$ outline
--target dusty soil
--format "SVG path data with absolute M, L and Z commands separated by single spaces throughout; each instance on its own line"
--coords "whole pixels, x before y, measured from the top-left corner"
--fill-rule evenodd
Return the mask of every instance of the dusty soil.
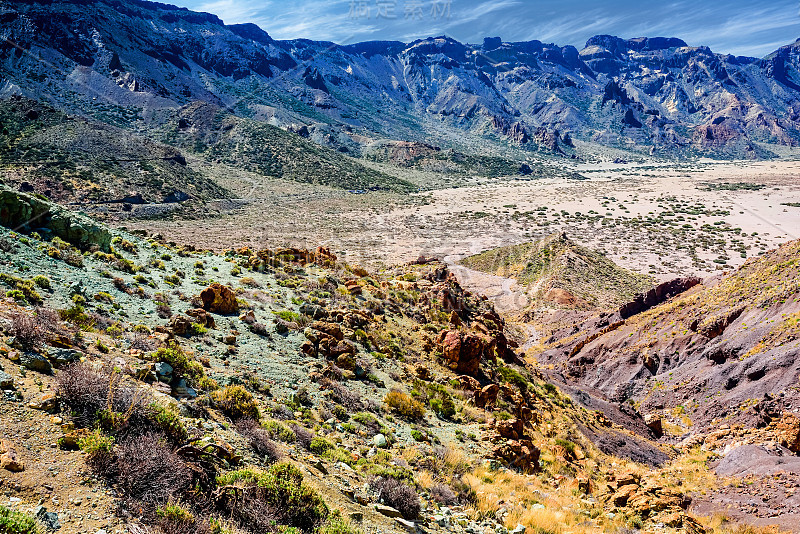
M 241 195 L 241 207 L 212 218 L 197 220 L 130 220 L 123 224 L 163 234 L 171 239 L 216 249 L 234 246 L 327 245 L 352 263 L 389 265 L 412 260 L 422 255 L 444 257 L 474 254 L 490 248 L 529 241 L 563 230 L 581 244 L 601 249 L 620 265 L 664 279 L 684 274 L 708 274 L 738 266 L 744 259 L 800 235 L 800 208 L 791 204 L 800 203 L 800 162 L 780 161 L 776 162 L 703 162 L 675 165 L 582 165 L 574 169 L 590 179 L 582 181 L 546 178 L 498 180 L 404 196 L 378 192 L 358 195 L 328 188 L 272 180 L 228 168 L 217 168 L 219 182 Z

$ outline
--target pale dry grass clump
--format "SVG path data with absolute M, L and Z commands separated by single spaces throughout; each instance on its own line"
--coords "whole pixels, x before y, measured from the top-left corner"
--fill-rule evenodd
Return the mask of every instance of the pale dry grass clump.
M 545 473 L 534 475 L 519 474 L 508 471 L 493 471 L 482 467 L 469 474 L 464 475 L 462 479 L 478 495 L 474 511 L 475 518 L 494 517 L 499 508 L 504 507 L 509 512 L 502 518 L 505 528 L 514 529 L 518 523 L 526 526 L 530 532 L 560 534 L 584 534 L 614 531 L 623 526 L 620 520 L 608 518 L 599 504 L 590 509 L 586 509 L 587 505 L 581 502 L 576 483 L 565 483 L 561 485 L 551 485 L 552 477 Z M 541 504 L 545 508 L 534 508 L 533 504 Z M 587 514 L 594 520 L 587 522 Z M 587 512 L 580 513 L 582 508 Z

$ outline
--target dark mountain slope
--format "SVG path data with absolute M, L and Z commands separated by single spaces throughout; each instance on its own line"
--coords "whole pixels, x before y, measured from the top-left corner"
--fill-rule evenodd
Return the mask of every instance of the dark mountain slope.
M 784 47 L 762 60 L 721 54 L 671 38 L 623 39 L 603 34 L 590 39 L 582 50 L 534 41 L 507 44 L 498 38 L 486 39 L 483 45 L 466 45 L 446 37 L 428 38 L 411 43 L 373 42 L 344 46 L 308 40 L 276 41 L 255 25 L 226 25 L 216 16 L 149 2 L 67 0 L 48 3 L 0 2 L 3 20 L 0 53 L 4 92 L 19 92 L 44 97 L 63 109 L 125 121 L 124 110 L 150 111 L 200 101 L 233 107 L 237 114 L 266 119 L 278 125 L 325 123 L 341 133 L 358 131 L 364 143 L 383 136 L 395 140 L 433 142 L 440 146 L 467 145 L 489 153 L 509 143 L 523 147 L 536 146 L 553 152 L 572 153 L 573 139 L 662 154 L 701 154 L 755 158 L 771 155 L 758 144 L 797 145 L 800 116 L 797 43 Z

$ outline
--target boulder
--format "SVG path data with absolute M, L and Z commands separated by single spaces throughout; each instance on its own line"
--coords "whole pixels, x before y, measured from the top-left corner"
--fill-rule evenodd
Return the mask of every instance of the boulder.
M 232 315 L 238 313 L 239 307 L 234 291 L 228 287 L 218 283 L 213 283 L 200 293 L 200 297 L 203 309 L 215 313 L 222 315 Z
M 80 360 L 83 356 L 81 352 L 76 350 L 65 348 L 53 348 L 48 351 L 47 356 L 53 366 L 59 369 Z
M 446 364 L 449 368 L 459 373 L 475 377 L 478 373 L 481 361 L 484 357 L 491 358 L 494 353 L 494 344 L 483 336 L 470 332 L 452 330 L 441 333 L 438 342 Z
M 14 379 L 8 374 L 0 370 L 0 389 L 13 389 L 15 384 L 14 383 Z
M 644 419 L 645 423 L 655 436 L 659 438 L 663 436 L 663 430 L 662 419 L 660 415 L 656 414 L 647 414 Z
M 4 469 L 11 472 L 22 472 L 25 468 L 24 464 L 19 457 L 15 447 L 13 443 L 7 440 L 0 440 L 0 469 Z
M 2 185 L 0 189 L 0 225 L 17 229 L 21 221 L 36 221 L 36 228 L 21 227 L 25 231 L 42 228 L 49 230 L 52 234 L 80 248 L 86 248 L 95 245 L 106 251 L 110 249 L 111 236 L 110 232 L 87 217 L 66 210 L 56 205 L 31 195 L 12 190 Z
M 462 390 L 469 391 L 477 391 L 481 389 L 480 383 L 474 378 L 466 375 L 462 375 L 456 378 L 459 382 L 459 386 Z
M 316 321 L 310 325 L 311 329 L 324 333 L 338 341 L 344 340 L 344 335 L 340 326 L 336 323 L 319 321 Z
M 174 369 L 171 365 L 165 362 L 159 362 L 155 364 L 154 369 L 158 380 L 162 382 L 169 383 L 172 379 Z
M 629 485 L 624 485 L 618 488 L 611 498 L 611 502 L 618 507 L 623 507 L 627 505 L 640 488 L 637 484 L 627 484 Z
M 504 462 L 511 467 L 515 467 L 525 472 L 537 471 L 539 467 L 538 463 L 541 452 L 530 440 L 524 440 L 513 440 L 499 446 L 492 451 L 492 456 Z
M 380 504 L 375 504 L 375 510 L 379 513 L 387 517 L 394 518 L 402 518 L 402 514 L 396 509 L 389 506 L 384 505 Z
M 496 422 L 495 427 L 499 435 L 505 438 L 515 440 L 522 439 L 524 432 L 524 422 L 518 418 Z
M 475 403 L 476 407 L 483 408 L 496 404 L 497 397 L 500 389 L 498 385 L 493 383 L 484 387 L 479 391 L 475 391 Z
M 26 369 L 46 374 L 52 374 L 52 366 L 48 359 L 37 353 L 25 352 L 20 354 L 19 364 Z
M 174 315 L 170 320 L 170 327 L 174 335 L 181 336 L 185 336 L 191 331 L 192 327 L 192 323 L 194 322 L 191 318 L 181 315 Z
M 782 418 L 777 424 L 776 429 L 781 444 L 796 454 L 800 454 L 800 418 L 790 413 L 785 413 Z
M 349 280 L 345 282 L 345 286 L 349 292 L 353 295 L 358 295 L 362 294 L 363 290 L 359 284 L 357 280 Z
M 193 318 L 195 323 L 199 324 L 203 326 L 211 329 L 215 329 L 216 325 L 215 320 L 212 315 L 205 310 L 201 308 L 195 308 L 187 310 L 186 315 Z

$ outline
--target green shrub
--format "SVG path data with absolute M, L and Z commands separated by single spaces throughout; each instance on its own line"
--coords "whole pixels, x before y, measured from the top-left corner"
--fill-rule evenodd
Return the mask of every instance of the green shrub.
M 339 516 L 331 517 L 327 524 L 319 530 L 319 534 L 361 534 L 361 530 L 354 527 Z
M 261 416 L 258 406 L 251 393 L 246 390 L 243 386 L 237 385 L 226 387 L 213 393 L 212 397 L 222 412 L 233 419 L 248 418 L 259 420 Z
M 0 532 L 7 534 L 41 534 L 45 531 L 40 524 L 33 518 L 26 514 L 8 509 L 4 506 L 0 505 Z
M 311 442 L 308 449 L 317 454 L 321 455 L 335 448 L 334 444 L 324 438 L 320 437 L 314 437 Z
M 260 527 L 259 519 L 265 516 L 275 518 L 279 525 L 296 528 L 310 534 L 320 527 L 329 515 L 329 509 L 320 495 L 303 481 L 303 475 L 297 467 L 288 463 L 278 463 L 266 471 L 251 469 L 244 469 L 230 472 L 216 478 L 220 487 L 232 486 L 238 488 L 235 494 L 237 498 L 228 500 L 229 509 L 225 510 L 242 524 Z
M 287 310 L 282 310 L 277 312 L 272 312 L 277 316 L 287 322 L 296 322 L 300 319 L 300 315 L 298 313 Z
M 384 400 L 385 404 L 394 412 L 404 417 L 411 419 L 421 419 L 425 413 L 425 406 L 420 402 L 413 399 L 408 395 L 397 390 L 393 390 L 387 394 Z
M 288 443 L 295 441 L 295 434 L 290 429 L 280 422 L 275 420 L 267 420 L 262 424 L 263 428 L 267 431 L 272 439 L 276 439 L 283 442 Z
M 174 504 L 168 504 L 163 507 L 158 509 L 156 514 L 159 519 L 170 523 L 185 524 L 194 523 L 195 519 L 193 515 L 190 512 L 179 506 Z
M 77 440 L 79 449 L 86 453 L 88 458 L 96 457 L 102 455 L 111 454 L 114 446 L 114 438 L 106 435 L 98 430 L 96 430 Z
M 191 385 L 199 385 L 205 377 L 205 373 L 201 364 L 188 356 L 179 345 L 174 344 L 168 348 L 162 347 L 150 355 L 150 360 L 158 362 L 164 362 L 170 365 L 176 373 L 185 376 Z M 200 389 L 208 389 L 202 387 Z
M 35 285 L 41 288 L 46 290 L 50 290 L 52 288 L 50 279 L 46 276 L 42 275 L 37 275 L 32 278 Z
M 170 439 L 177 443 L 184 443 L 188 437 L 188 433 L 175 408 L 170 405 L 164 405 L 154 402 L 148 405 L 147 415 L 148 419 L 164 432 Z

